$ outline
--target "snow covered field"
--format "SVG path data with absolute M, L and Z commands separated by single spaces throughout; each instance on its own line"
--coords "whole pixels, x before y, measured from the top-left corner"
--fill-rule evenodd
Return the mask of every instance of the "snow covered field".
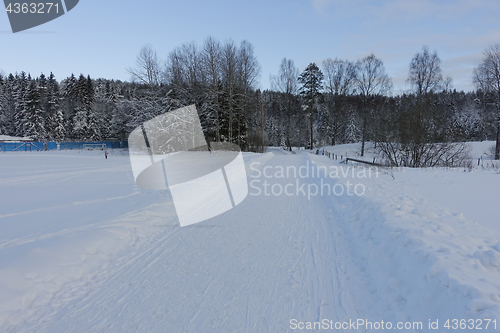
M 24 152 L 0 154 L 0 332 L 265 332 L 320 331 L 318 321 L 325 332 L 372 332 L 366 321 L 376 328 L 401 332 L 500 331 L 500 221 L 498 214 L 500 176 L 491 169 L 449 169 L 394 170 L 394 178 L 383 172 L 367 176 L 365 169 L 343 166 L 325 157 L 299 152 L 292 154 L 272 148 L 267 154 L 244 154 L 249 179 L 249 194 L 243 203 L 224 214 L 191 226 L 180 228 L 169 191 L 144 190 L 135 186 L 128 156 L 115 150 L 106 161 L 100 152 Z M 330 173 L 304 177 L 292 173 L 301 169 L 324 167 Z M 352 153 L 357 147 L 344 145 L 333 148 Z M 288 167 L 290 174 L 281 177 L 280 170 Z M 439 325 L 437 330 L 429 329 L 429 321 Z M 316 329 L 306 330 L 308 323 Z

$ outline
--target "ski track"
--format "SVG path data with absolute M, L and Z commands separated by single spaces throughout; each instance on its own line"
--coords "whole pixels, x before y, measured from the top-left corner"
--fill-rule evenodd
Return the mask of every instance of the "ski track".
M 316 196 L 309 200 L 302 195 L 278 196 L 252 195 L 252 189 L 244 201 L 232 210 L 204 222 L 180 228 L 172 201 L 167 191 L 142 191 L 116 177 L 108 179 L 110 184 L 117 180 L 118 191 L 93 193 L 102 199 L 87 199 L 92 187 L 83 195 L 73 194 L 61 204 L 43 208 L 3 211 L 0 221 L 28 221 L 41 213 L 52 217 L 55 211 L 64 212 L 69 225 L 58 222 L 48 230 L 41 229 L 21 237 L 8 237 L 0 245 L 4 257 L 22 252 L 29 245 L 43 248 L 47 240 L 68 241 L 81 239 L 87 252 L 78 255 L 75 261 L 62 257 L 60 264 L 76 271 L 61 281 L 26 271 L 25 277 L 35 289 L 35 295 L 27 293 L 21 302 L 30 304 L 23 310 L 8 313 L 7 321 L 0 310 L 0 331 L 9 332 L 290 332 L 290 321 L 315 322 L 325 319 L 341 322 L 363 318 L 371 320 L 426 320 L 438 313 L 440 319 L 464 314 L 472 318 L 490 316 L 499 308 L 495 296 L 496 261 L 491 248 L 500 253 L 500 243 L 494 245 L 494 238 L 479 240 L 481 233 L 460 235 L 468 245 L 458 249 L 458 254 L 469 261 L 456 260 L 452 271 L 445 263 L 451 255 L 445 246 L 455 246 L 448 233 L 459 227 L 476 228 L 472 224 L 418 198 L 392 190 L 384 194 L 386 182 L 370 182 L 368 198 L 343 196 Z M 252 154 L 244 156 L 248 171 L 252 162 L 260 162 L 260 168 L 281 166 L 328 165 L 334 163 L 324 157 L 280 152 L 258 155 Z M 481 290 L 455 277 L 470 263 L 477 266 L 479 262 L 488 270 Z M 66 173 L 41 174 L 36 187 L 62 178 L 80 183 L 96 171 L 86 167 Z M 0 187 L 31 186 L 21 175 L 1 180 Z M 268 182 L 283 185 L 295 182 L 296 178 L 272 179 Z M 434 239 L 445 249 L 437 252 L 424 242 Z M 320 187 L 321 178 L 307 178 L 300 181 Z M 121 163 L 114 168 L 130 176 L 130 171 Z M 324 178 L 332 187 L 338 180 Z M 102 172 L 114 172 L 112 168 L 101 168 Z M 85 270 L 78 271 L 80 265 L 87 265 Z M 487 291 L 491 301 L 484 301 Z M 412 292 L 414 288 L 427 292 Z
M 39 315 L 17 327 L 15 332 L 271 332 L 290 332 L 290 319 L 309 321 L 344 319 L 349 313 L 350 295 L 345 288 L 341 288 L 343 279 L 340 261 L 346 259 L 338 255 L 336 235 L 334 228 L 335 217 L 324 214 L 326 208 L 324 200 L 305 200 L 300 196 L 250 196 L 232 211 L 202 223 L 180 228 L 175 219 L 162 220 L 161 213 L 165 206 L 160 204 L 143 209 L 149 213 L 151 228 L 156 228 L 155 233 L 135 252 L 122 257 L 112 266 L 96 274 L 84 285 L 76 284 L 73 299 L 63 294 L 55 296 L 51 303 L 60 305 L 41 309 Z M 267 157 L 261 157 L 261 166 L 294 165 L 298 167 L 310 158 L 306 155 L 296 155 L 273 157 L 268 152 Z M 129 219 L 139 219 L 141 214 L 131 212 Z M 283 179 L 275 181 L 284 184 L 291 180 Z M 103 227 L 92 224 L 81 228 Z M 64 230 L 58 236 L 72 231 Z

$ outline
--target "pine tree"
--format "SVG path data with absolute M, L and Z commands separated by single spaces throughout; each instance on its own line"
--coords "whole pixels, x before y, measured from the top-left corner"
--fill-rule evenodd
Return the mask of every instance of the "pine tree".
M 304 104 L 309 112 L 310 122 L 310 149 L 313 149 L 314 144 L 313 137 L 313 122 L 314 106 L 318 97 L 320 96 L 320 90 L 322 87 L 323 74 L 322 73 L 315 63 L 310 63 L 307 67 L 301 74 L 298 79 L 300 84 L 303 86 L 300 89 L 300 94 L 304 100 Z

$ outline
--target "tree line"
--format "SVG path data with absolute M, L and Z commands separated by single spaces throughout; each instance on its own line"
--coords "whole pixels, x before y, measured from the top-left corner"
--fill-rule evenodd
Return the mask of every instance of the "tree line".
M 431 165 L 435 162 L 455 158 L 461 151 L 452 143 L 479 140 L 497 140 L 495 158 L 500 158 L 500 46 L 494 45 L 485 50 L 481 61 L 475 69 L 473 79 L 476 90 L 471 92 L 457 91 L 451 88 L 451 78 L 443 76 L 438 55 L 426 47 L 416 53 L 409 63 L 408 80 L 412 91 L 391 97 L 392 83 L 381 60 L 372 54 L 356 61 L 333 58 L 324 60 L 321 64 L 310 63 L 301 73 L 291 59 L 283 59 L 276 74 L 270 77 L 271 89 L 262 91 L 258 87 L 260 68 L 251 43 L 244 41 L 238 44 L 231 40 L 221 42 L 209 36 L 200 47 L 194 43 L 184 44 L 172 50 L 164 60 L 159 59 L 152 46 L 146 45 L 139 51 L 135 65 L 127 69 L 131 76 L 131 82 L 91 78 L 82 74 L 78 78 L 73 75 L 58 82 L 52 73 L 47 77 L 43 74 L 35 78 L 23 72 L 0 77 L 0 134 L 16 136 L 28 136 L 36 140 L 77 140 L 98 141 L 104 139 L 126 139 L 130 132 L 145 121 L 163 113 L 187 105 L 196 104 L 207 141 L 237 143 L 242 149 L 257 151 L 263 144 L 288 148 L 295 146 L 313 147 L 361 141 L 361 155 L 364 155 L 365 141 L 373 142 L 391 164 L 412 166 Z

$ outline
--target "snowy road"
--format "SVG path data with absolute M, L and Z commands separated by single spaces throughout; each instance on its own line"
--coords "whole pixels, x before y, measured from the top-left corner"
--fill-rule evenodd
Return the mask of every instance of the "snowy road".
M 37 331 L 58 332 L 69 331 L 156 332 L 289 332 L 290 320 L 294 318 L 303 321 L 316 321 L 324 319 L 348 319 L 350 314 L 349 295 L 343 287 L 342 265 L 339 261 L 332 216 L 325 216 L 323 200 L 304 202 L 301 196 L 249 196 L 246 201 L 226 214 L 197 225 L 180 228 L 175 221 L 165 220 L 160 212 L 167 207 L 160 205 L 152 218 L 159 230 L 151 243 L 141 247 L 139 252 L 124 259 L 121 265 L 90 287 L 85 295 L 70 302 L 56 312 L 47 323 L 39 323 L 34 327 Z M 292 165 L 300 166 L 306 155 L 275 158 L 267 162 L 265 166 Z
M 429 323 L 428 319 L 465 318 L 497 318 L 500 300 L 499 272 L 500 242 L 495 246 L 495 233 L 483 239 L 476 226 L 432 205 L 398 192 L 391 178 L 358 180 L 366 183 L 367 197 L 318 195 L 309 199 L 294 187 L 298 180 L 306 187 L 345 184 L 346 180 L 327 177 L 277 177 L 273 172 L 283 167 L 296 168 L 334 163 L 325 158 L 306 154 L 247 154 L 245 158 L 250 180 L 267 181 L 277 189 L 290 185 L 292 195 L 256 195 L 255 183 L 244 202 L 226 213 L 198 224 L 180 228 L 169 192 L 141 190 L 134 185 L 127 157 L 112 155 L 108 161 L 89 152 L 83 160 L 72 152 L 56 155 L 36 155 L 36 164 L 17 167 L 28 154 L 1 155 L 0 199 L 10 205 L 2 205 L 0 212 L 0 324 L 1 331 L 17 332 L 292 332 L 291 322 L 346 321 L 360 319 Z M 263 176 L 264 167 L 274 176 L 269 179 Z M 400 330 L 406 332 L 427 332 L 421 329 Z M 363 327 L 349 332 L 367 332 Z

